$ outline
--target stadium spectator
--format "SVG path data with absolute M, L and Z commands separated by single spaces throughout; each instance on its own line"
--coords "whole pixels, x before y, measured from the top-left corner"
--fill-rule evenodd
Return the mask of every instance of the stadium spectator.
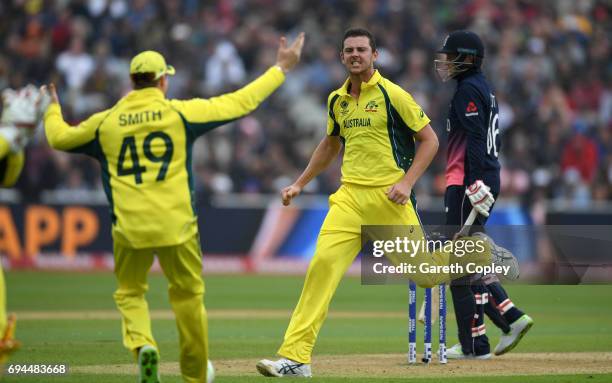
M 572 200 L 579 193 L 581 199 L 611 200 L 610 133 L 612 102 L 609 25 L 612 13 L 609 2 L 598 0 L 587 2 L 511 2 L 471 1 L 403 2 L 399 1 L 363 2 L 357 7 L 347 7 L 345 0 L 280 2 L 248 0 L 236 2 L 223 0 L 215 2 L 137 0 L 41 2 L 11 1 L 0 2 L 0 38 L 7 43 L 0 47 L 0 85 L 18 87 L 30 83 L 60 82 L 59 89 L 80 89 L 74 94 L 64 95 L 66 118 L 75 124 L 94 111 L 107 107 L 128 90 L 129 79 L 122 75 L 131 56 L 139 50 L 154 49 L 180 58 L 178 76 L 169 90 L 170 97 L 185 98 L 205 96 L 239 87 L 268 65 L 266 51 L 273 50 L 279 34 L 304 30 L 312 37 L 303 63 L 282 91 L 252 116 L 255 121 L 234 124 L 198 146 L 194 166 L 202 171 L 195 172 L 203 198 L 229 192 L 275 193 L 275 179 L 292 168 L 293 176 L 306 165 L 309 154 L 322 136 L 324 123 L 317 119 L 325 108 L 326 94 L 343 79 L 342 69 L 337 66 L 338 47 L 333 43 L 348 26 L 364 25 L 380 36 L 381 63 L 389 76 L 413 94 L 432 119 L 432 127 L 443 137 L 445 109 L 453 88 L 437 85 L 431 65 L 436 45 L 450 30 L 468 28 L 484 36 L 488 56 L 486 66 L 489 78 L 495 78 L 500 109 L 500 129 L 506 144 L 501 161 L 510 176 L 502 193 L 506 199 L 537 193 L 548 198 Z M 580 179 L 589 180 L 586 190 L 569 186 L 573 179 L 564 174 L 562 151 L 573 145 L 575 121 L 585 121 L 587 128 L 579 140 L 598 146 L 596 158 L 579 158 Z M 27 198 L 36 200 L 42 193 L 38 189 L 55 189 L 66 180 L 25 175 L 18 187 Z M 436 159 L 416 191 L 422 198 L 443 193 L 437 182 L 443 169 L 443 158 Z M 29 149 L 45 167 L 53 167 L 55 154 L 43 149 L 47 143 L 40 141 Z M 328 193 L 337 188 L 336 177 L 325 173 L 309 192 Z M 100 191 L 101 185 L 92 176 L 84 179 L 87 189 Z M 300 102 L 285 102 L 299 93 Z M 49 169 L 45 174 L 62 174 Z
M 70 44 L 69 50 L 61 53 L 57 58 L 56 64 L 57 68 L 64 77 L 66 83 L 71 90 L 80 90 L 84 86 L 86 81 L 93 72 L 95 68 L 95 63 L 91 55 L 84 50 L 84 42 L 79 38 L 74 38 Z

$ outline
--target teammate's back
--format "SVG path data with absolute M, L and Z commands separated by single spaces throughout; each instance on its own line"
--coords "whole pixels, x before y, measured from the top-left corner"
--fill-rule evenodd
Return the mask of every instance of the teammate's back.
M 256 80 L 237 91 L 208 99 L 171 100 L 164 98 L 167 87 L 165 73 L 174 74 L 174 68 L 167 66 L 162 56 L 152 50 L 140 54 L 132 60 L 131 69 L 135 89 L 120 100 L 111 108 L 92 116 L 75 127 L 68 126 L 63 120 L 59 103 L 53 103 L 47 110 L 45 121 L 47 138 L 51 146 L 57 149 L 88 154 L 100 161 L 104 189 L 111 208 L 112 232 L 115 241 L 135 249 L 171 246 L 183 243 L 197 234 L 197 220 L 194 207 L 191 150 L 196 138 L 214 128 L 239 118 L 251 112 L 266 98 L 283 83 L 285 77 L 282 69 L 278 66 L 272 67 Z M 161 75 L 154 79 L 157 85 L 151 86 L 149 75 Z
M 167 76 L 176 73 L 162 55 L 153 51 L 141 52 L 131 60 L 130 75 L 134 90 L 120 100 L 112 108 L 96 114 L 76 126 L 70 126 L 63 119 L 55 85 L 50 85 L 48 89 L 52 102 L 45 114 L 45 130 L 49 144 L 56 149 L 87 154 L 97 159 L 101 164 L 104 188 L 111 208 L 114 264 L 117 287 L 113 297 L 122 317 L 123 345 L 135 356 L 139 366 L 139 382 L 159 383 L 159 348 L 152 333 L 150 316 L 145 294 L 148 289 L 147 274 L 156 258 L 168 281 L 169 301 L 175 315 L 179 337 L 181 375 L 186 382 L 211 382 L 215 375 L 208 358 L 208 329 L 204 298 L 204 283 L 202 277 L 202 256 L 194 207 L 191 152 L 194 140 L 207 131 L 248 114 L 284 82 L 286 73 L 296 65 L 300 57 L 305 36 L 302 32 L 289 47 L 284 36 L 280 40 L 276 64 L 255 80 L 238 91 L 209 99 L 169 100 L 164 97 L 168 87 Z
M 156 88 L 147 88 L 131 92 L 108 111 L 103 112 L 97 134 L 100 147 L 104 175 L 103 180 L 105 189 L 113 206 L 114 236 L 116 240 L 128 242 L 135 247 L 165 246 L 183 242 L 197 231 L 195 214 L 191 202 L 191 165 L 189 149 L 191 145 L 190 140 L 193 135 L 177 109 L 173 108 L 170 101 L 165 99 L 162 92 Z

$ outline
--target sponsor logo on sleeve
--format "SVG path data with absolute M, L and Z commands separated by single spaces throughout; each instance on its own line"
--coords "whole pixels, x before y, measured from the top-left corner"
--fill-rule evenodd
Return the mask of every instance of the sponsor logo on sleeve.
M 478 111 L 477 107 L 473 101 L 470 101 L 467 106 L 465 116 L 467 117 L 472 116 L 476 116 L 478 115 Z

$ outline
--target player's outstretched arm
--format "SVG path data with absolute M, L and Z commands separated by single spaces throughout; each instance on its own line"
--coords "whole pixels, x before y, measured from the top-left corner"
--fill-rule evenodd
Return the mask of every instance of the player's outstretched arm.
M 287 40 L 285 36 L 281 37 L 278 50 L 277 55 L 276 65 L 280 67 L 284 73 L 286 73 L 293 69 L 300 59 L 304 43 L 305 36 L 304 32 L 301 32 L 291 45 L 287 47 Z
M 53 104 L 58 104 L 59 106 L 59 99 L 55 85 L 56 84 L 50 83 L 52 84 L 41 86 L 40 90 L 42 94 L 50 99 L 50 103 Z
M 332 161 L 338 156 L 342 146 L 340 139 L 336 136 L 325 136 L 321 141 L 315 150 L 306 168 L 297 180 L 291 185 L 285 188 L 281 192 L 281 194 L 283 205 L 288 206 L 291 202 L 292 199 L 300 194 L 303 187 L 305 186 L 314 178 L 329 166 Z
M 300 34 L 289 46 L 285 37 L 281 37 L 277 54 L 276 64 L 259 77 L 253 81 L 237 91 L 208 99 L 193 99 L 184 101 L 176 100 L 171 100 L 172 105 L 183 115 L 190 124 L 190 128 L 196 137 L 212 129 L 242 117 L 252 112 L 284 82 L 286 73 L 293 69 L 300 59 L 304 41 L 304 32 Z
M 80 147 L 90 142 L 95 139 L 95 132 L 101 120 L 103 119 L 107 112 L 99 113 L 82 122 L 77 126 L 71 126 L 64 121 L 55 85 L 51 84 L 39 88 L 44 97 L 50 97 L 50 103 L 44 115 L 44 124 L 46 137 L 49 144 L 52 148 L 62 150 L 72 150 Z

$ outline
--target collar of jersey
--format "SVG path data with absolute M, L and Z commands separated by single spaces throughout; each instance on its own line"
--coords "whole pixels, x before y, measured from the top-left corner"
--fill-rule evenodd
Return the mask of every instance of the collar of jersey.
M 374 86 L 380 81 L 382 77 L 379 72 L 378 70 L 375 70 L 373 75 L 372 76 L 368 81 L 364 83 L 363 81 L 361 84 L 361 89 L 365 89 L 369 87 Z M 340 89 L 338 93 L 343 96 L 348 95 L 348 86 L 350 82 L 350 78 L 347 78 L 343 85 Z
M 474 68 L 462 73 L 461 73 L 453 78 L 455 79 L 459 82 L 460 82 L 465 79 L 474 75 L 481 73 L 480 69 Z
M 128 97 L 146 97 L 163 98 L 165 97 L 161 89 L 160 89 L 156 87 L 149 87 L 141 89 L 133 90 L 128 94 Z

